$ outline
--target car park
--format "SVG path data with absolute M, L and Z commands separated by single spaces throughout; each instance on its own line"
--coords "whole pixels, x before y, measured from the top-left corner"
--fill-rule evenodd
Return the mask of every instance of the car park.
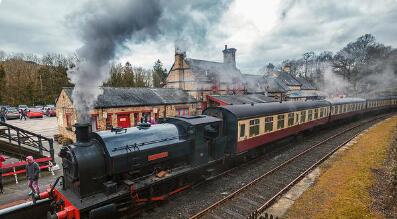
M 28 118 L 43 118 L 43 111 L 42 113 L 41 109 L 36 108 L 32 108 L 28 110 L 27 115 Z
M 45 107 L 45 111 L 44 112 L 46 116 L 51 117 L 56 116 L 56 109 L 53 107 Z
M 6 113 L 6 118 L 9 119 L 18 119 L 20 116 L 18 109 L 14 107 L 8 107 Z

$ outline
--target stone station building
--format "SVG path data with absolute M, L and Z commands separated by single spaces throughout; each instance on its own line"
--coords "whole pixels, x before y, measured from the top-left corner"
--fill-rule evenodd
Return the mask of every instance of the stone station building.
M 121 88 L 103 87 L 103 94 L 99 96 L 93 110 L 90 112 L 91 118 L 92 131 L 97 131 L 111 129 L 111 127 L 133 127 L 137 125 L 145 118 L 152 123 L 168 117 L 188 115 L 196 115 L 197 101 L 185 91 L 175 89 L 155 88 Z M 56 107 L 59 132 L 63 137 L 67 137 L 75 141 L 74 127 L 73 126 L 76 122 L 76 114 L 73 106 L 72 95 L 73 88 L 63 88 L 56 102 Z

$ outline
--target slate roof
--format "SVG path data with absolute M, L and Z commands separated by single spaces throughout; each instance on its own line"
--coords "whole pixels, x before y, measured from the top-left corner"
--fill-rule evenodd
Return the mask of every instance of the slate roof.
M 246 89 L 248 93 L 265 93 L 266 91 L 266 82 L 265 78 L 261 75 L 255 75 L 243 74 L 243 76 L 245 84 Z
M 275 72 L 276 76 L 281 82 L 285 83 L 285 85 L 292 86 L 301 86 L 301 83 L 297 80 L 290 74 L 284 71 L 277 71 L 279 72 Z
M 316 90 L 317 88 L 310 82 L 304 78 L 299 77 L 295 77 L 295 78 L 302 86 L 301 85 L 301 90 Z
M 232 82 L 233 79 L 241 79 L 242 77 L 240 70 L 229 64 L 222 63 L 196 59 L 186 58 L 185 61 L 189 66 L 193 74 L 200 81 L 212 81 L 213 76 L 214 77 L 218 78 L 221 82 Z
M 246 87 L 248 93 L 264 93 L 268 92 L 273 93 L 284 93 L 288 91 L 288 86 L 284 85 L 283 87 L 283 83 L 279 82 L 279 78 L 271 76 L 255 75 L 251 75 L 245 74 L 243 76 L 245 81 Z
M 196 103 L 197 101 L 191 96 L 187 92 L 180 90 L 168 88 L 123 88 L 107 87 L 103 87 L 103 93 L 98 98 L 95 104 L 95 108 L 109 108 L 116 107 L 139 106 L 164 105 L 177 104 Z M 71 100 L 73 88 L 63 88 Z
M 219 100 L 227 104 L 232 105 L 247 104 L 256 103 L 260 103 L 275 102 L 276 100 L 263 94 L 246 94 L 244 95 L 211 95 L 209 96 L 213 98 Z

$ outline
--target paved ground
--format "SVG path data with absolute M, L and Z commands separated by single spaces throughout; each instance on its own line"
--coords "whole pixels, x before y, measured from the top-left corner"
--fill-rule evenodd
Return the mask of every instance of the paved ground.
M 27 194 L 31 191 L 27 188 L 27 182 L 24 176 L 19 176 L 18 181 L 20 182 L 16 185 L 14 177 L 8 177 L 3 179 L 4 183 L 4 194 L 0 194 L 0 209 L 10 205 L 18 204 L 24 202 L 28 200 Z M 57 125 L 57 121 L 56 117 L 45 117 L 41 119 L 39 118 L 23 120 L 8 120 L 7 123 L 33 132 L 44 136 L 52 139 L 54 135 L 58 133 Z M 39 181 L 40 189 L 45 190 L 48 186 L 50 184 L 54 182 L 57 176 L 62 175 L 62 170 L 54 171 L 55 177 L 46 170 L 42 170 L 41 177 Z M 55 141 L 54 144 L 55 155 L 59 153 L 60 146 Z M 7 163 L 18 161 L 15 159 L 9 159 L 5 162 Z M 60 165 L 60 161 L 59 157 L 55 156 L 55 160 Z
M 42 118 L 38 118 L 23 120 L 18 120 L 20 119 L 14 120 L 8 120 L 7 123 L 8 123 L 15 126 L 40 134 L 46 137 L 53 138 L 54 134 L 58 134 L 57 122 L 57 118 L 55 117 L 46 117 Z

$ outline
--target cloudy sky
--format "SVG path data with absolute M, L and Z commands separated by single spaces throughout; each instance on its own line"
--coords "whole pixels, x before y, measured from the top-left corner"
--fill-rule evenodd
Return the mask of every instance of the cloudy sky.
M 306 51 L 320 52 L 324 50 L 337 51 L 349 42 L 366 33 L 372 33 L 381 43 L 397 47 L 397 0 L 352 0 L 348 1 L 332 0 L 315 1 L 301 0 L 274 0 L 270 1 L 256 0 L 215 1 L 207 0 L 184 1 L 180 0 L 159 0 L 159 16 L 154 26 L 135 32 L 118 46 L 114 59 L 124 62 L 128 60 L 134 65 L 150 68 L 156 59 L 160 59 L 168 68 L 173 64 L 175 43 L 186 48 L 188 57 L 208 60 L 221 61 L 224 44 L 237 49 L 237 65 L 245 73 L 255 73 L 268 62 L 278 63 L 285 59 L 299 58 Z M 84 45 L 85 29 L 90 28 L 86 23 L 80 25 L 83 16 L 92 15 L 99 21 L 106 22 L 109 17 L 103 16 L 100 6 L 115 7 L 111 16 L 117 17 L 129 10 L 118 11 L 117 4 L 123 6 L 123 1 L 112 1 L 111 5 L 99 4 L 95 1 L 13 0 L 0 0 L 0 49 L 8 53 L 33 53 L 37 54 L 56 53 L 71 54 Z M 97 7 L 88 7 L 88 5 L 100 5 Z M 101 25 L 101 22 L 96 22 L 95 25 Z M 136 16 L 129 16 L 136 20 Z

